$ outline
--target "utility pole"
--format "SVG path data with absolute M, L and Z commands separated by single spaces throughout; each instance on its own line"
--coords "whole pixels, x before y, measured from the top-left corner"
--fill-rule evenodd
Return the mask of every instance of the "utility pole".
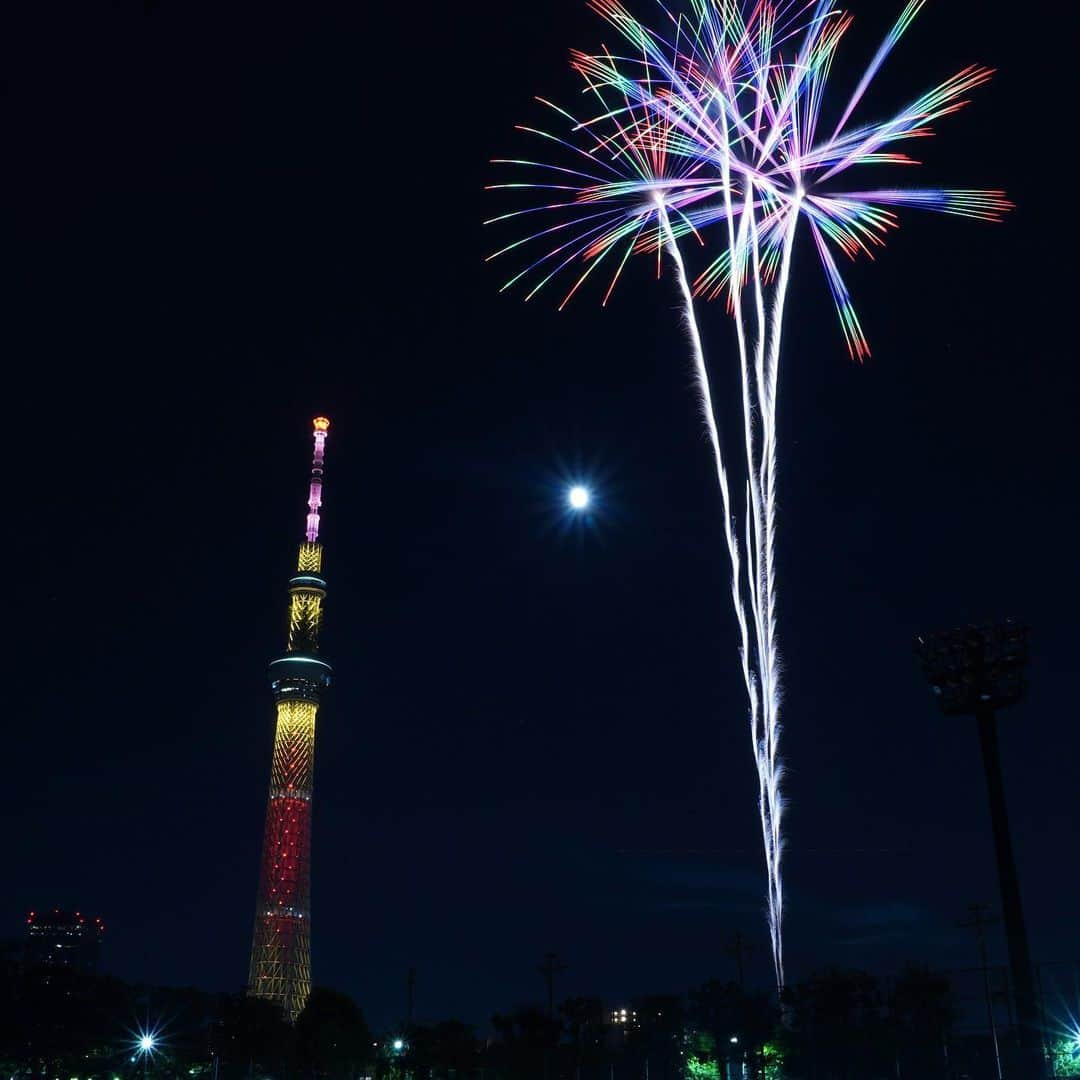
M 969 905 L 970 919 L 957 925 L 961 928 L 969 928 L 974 930 L 978 944 L 988 1022 L 993 1044 L 997 1078 L 1001 1080 L 1003 1076 L 999 1045 L 993 1009 L 985 931 L 986 926 L 996 923 L 997 919 L 990 917 L 986 907 L 980 904 Z
M 975 625 L 918 638 L 915 649 L 942 711 L 947 715 L 975 715 L 982 754 L 994 841 L 1012 984 L 1015 990 L 1018 1034 L 1022 1059 L 1022 1080 L 1033 1080 L 1046 1076 L 1040 1022 L 1018 877 L 1009 828 L 997 733 L 996 710 L 1019 702 L 1027 689 L 1024 671 L 1029 655 L 1029 628 L 1009 619 L 997 624 Z
M 558 958 L 556 952 L 550 951 L 545 954 L 545 961 L 538 969 L 539 973 L 544 977 L 547 989 L 548 1007 L 548 1018 L 554 1018 L 554 978 L 555 974 L 566 970 L 566 965 L 558 963 Z
M 744 958 L 746 954 L 753 951 L 753 947 L 747 945 L 740 931 L 736 931 L 733 936 L 731 944 L 726 949 L 727 954 L 735 959 L 738 984 L 741 990 L 745 992 Z
M 558 962 L 557 954 L 553 951 L 549 951 L 545 955 L 544 963 L 538 969 L 539 973 L 544 977 L 547 989 L 547 1009 L 549 1021 L 554 1021 L 554 977 L 556 973 L 566 970 L 566 966 Z M 544 1053 L 544 1079 L 548 1080 L 549 1074 L 549 1065 L 551 1053 L 551 1046 L 546 1045 Z M 555 1034 L 556 1043 L 559 1037 Z

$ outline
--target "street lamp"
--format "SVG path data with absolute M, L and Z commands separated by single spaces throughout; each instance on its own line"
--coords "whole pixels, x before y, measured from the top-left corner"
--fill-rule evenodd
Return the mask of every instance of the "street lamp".
M 1029 1076 L 1043 1076 L 1038 1010 L 1017 872 L 1009 830 L 997 732 L 996 710 L 1019 702 L 1028 687 L 1023 673 L 1029 657 L 1029 628 L 1009 618 L 1001 623 L 974 625 L 918 637 L 915 647 L 924 673 L 944 715 L 974 715 L 978 729 L 988 795 L 1012 980 L 1015 991 L 1020 1042 Z
M 151 1030 L 145 1030 L 139 1033 L 136 1043 L 137 1052 L 141 1055 L 143 1066 L 143 1080 L 146 1080 L 148 1067 L 148 1060 L 153 1053 L 157 1045 L 157 1038 L 155 1033 Z

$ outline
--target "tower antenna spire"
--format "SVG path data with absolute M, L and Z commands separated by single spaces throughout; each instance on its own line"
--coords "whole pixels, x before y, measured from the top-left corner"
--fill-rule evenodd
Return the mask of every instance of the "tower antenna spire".
M 325 444 L 330 424 L 329 418 L 320 416 L 313 419 L 313 429 L 314 449 L 309 490 L 306 538 L 309 543 L 317 543 L 319 535 L 322 483 L 324 467 Z

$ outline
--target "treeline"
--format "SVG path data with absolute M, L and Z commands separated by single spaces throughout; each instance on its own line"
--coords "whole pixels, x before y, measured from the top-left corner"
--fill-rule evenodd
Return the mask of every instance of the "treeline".
M 207 1080 L 303 1080 L 325 1076 L 329 1080 L 563 1080 L 723 1080 L 734 1077 L 761 1080 L 951 1080 L 997 1076 L 989 1038 L 957 1036 L 952 990 L 946 977 L 917 967 L 885 985 L 862 971 L 829 971 L 792 986 L 781 1009 L 765 995 L 744 992 L 736 984 L 711 981 L 683 995 L 653 995 L 612 1006 L 591 998 L 568 998 L 553 1012 L 527 1005 L 492 1016 L 489 1035 L 455 1019 L 372 1033 L 359 1006 L 343 993 L 317 988 L 294 1026 L 267 1002 L 234 995 L 133 986 L 114 979 L 64 972 L 6 978 L 0 1003 L 0 1066 L 6 1077 L 53 1080 Z M 138 1039 L 152 1032 L 154 1049 L 142 1051 Z M 1003 1052 L 1009 1054 L 1009 1033 L 1000 1033 Z
M 62 970 L 8 976 L 0 989 L 0 1073 L 6 1077 L 40 1077 L 47 1080 L 177 1080 L 273 1077 L 359 1076 L 372 1055 L 374 1040 L 359 1007 L 346 995 L 320 988 L 313 991 L 306 1009 L 295 1025 L 287 1024 L 277 1006 L 241 994 L 211 994 L 200 990 L 135 986 L 113 978 Z M 140 1043 L 148 1035 L 153 1045 L 146 1051 Z

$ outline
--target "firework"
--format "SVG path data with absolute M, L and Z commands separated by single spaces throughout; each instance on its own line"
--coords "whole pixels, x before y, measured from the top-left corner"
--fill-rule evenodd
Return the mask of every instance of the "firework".
M 666 251 L 680 289 L 703 412 L 717 471 L 754 757 L 759 779 L 759 806 L 767 879 L 768 917 L 777 985 L 783 986 L 783 768 L 779 754 L 782 683 L 777 637 L 776 524 L 776 421 L 785 301 L 799 224 L 811 235 L 851 357 L 862 361 L 870 349 L 836 259 L 872 257 L 898 223 L 897 211 L 907 207 L 990 221 L 998 221 L 1011 205 L 1000 190 L 904 188 L 843 190 L 842 177 L 856 167 L 917 165 L 900 146 L 930 133 L 930 125 L 966 105 L 966 95 L 991 77 L 990 69 L 970 65 L 880 122 L 854 124 L 867 89 L 926 0 L 908 1 L 824 138 L 819 130 L 832 61 L 852 19 L 830 0 L 688 0 L 682 13 L 660 4 L 658 30 L 644 26 L 617 0 L 591 0 L 591 7 L 618 33 L 618 49 L 571 53 L 571 65 L 583 80 L 586 106 L 571 111 L 540 98 L 557 127 L 520 127 L 544 152 L 530 158 L 498 159 L 494 164 L 525 171 L 490 187 L 529 199 L 486 223 L 525 226 L 524 231 L 489 257 L 522 261 L 503 289 L 522 284 L 528 299 L 557 278 L 567 281 L 560 308 L 591 278 L 602 282 L 605 305 L 632 255 L 646 255 L 660 274 Z M 743 429 L 727 446 L 719 427 L 695 310 L 694 297 L 723 300 L 735 326 Z M 691 282 L 680 247 L 687 238 L 706 255 L 706 266 Z M 728 461 L 734 455 L 743 470 L 736 485 Z

